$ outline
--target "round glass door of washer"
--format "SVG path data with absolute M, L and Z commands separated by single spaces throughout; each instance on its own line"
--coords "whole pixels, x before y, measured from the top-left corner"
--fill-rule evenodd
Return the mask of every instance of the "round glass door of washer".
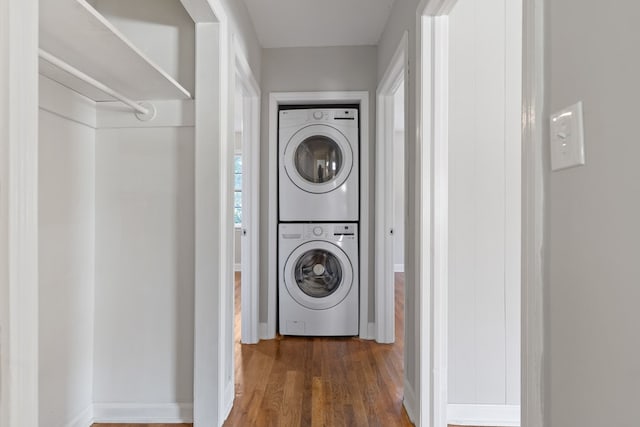
M 345 253 L 337 246 L 327 242 L 316 241 L 303 244 L 294 250 L 286 261 L 283 273 L 287 290 L 292 297 L 300 304 L 311 309 L 328 309 L 340 303 L 347 295 L 351 289 L 353 278 L 353 272 L 351 263 Z
M 296 132 L 287 143 L 284 153 L 284 167 L 288 177 L 298 188 L 311 193 L 326 193 L 334 190 L 342 185 L 350 175 L 353 165 L 353 151 L 346 137 L 339 131 L 332 127 L 324 125 L 310 125 Z

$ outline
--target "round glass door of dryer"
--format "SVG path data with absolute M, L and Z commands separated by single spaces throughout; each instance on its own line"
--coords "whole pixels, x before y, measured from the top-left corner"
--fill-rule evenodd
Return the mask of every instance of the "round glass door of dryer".
M 353 280 L 353 271 L 351 263 L 345 253 L 337 246 L 327 242 L 313 241 L 304 244 L 295 249 L 288 258 L 285 264 L 283 274 L 287 290 L 294 300 L 305 307 L 312 309 L 326 309 L 336 306 L 345 298 L 351 289 Z
M 309 182 L 321 184 L 334 180 L 337 176 L 342 167 L 343 160 L 342 151 L 339 146 L 333 139 L 320 135 L 315 135 L 305 139 L 299 144 L 296 150 L 294 164 L 299 175 L 304 179 Z
M 310 125 L 296 132 L 289 140 L 284 151 L 284 168 L 288 177 L 296 186 L 305 191 L 318 194 L 330 192 L 341 186 L 348 178 L 353 166 L 353 151 L 348 140 L 339 130 L 327 125 Z

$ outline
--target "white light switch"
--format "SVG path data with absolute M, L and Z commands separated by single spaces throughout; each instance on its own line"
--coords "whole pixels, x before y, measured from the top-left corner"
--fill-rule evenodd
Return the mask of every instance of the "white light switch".
M 551 115 L 550 122 L 551 166 L 552 170 L 559 170 L 585 164 L 583 123 L 582 104 L 583 103 L 579 102 L 575 104 Z

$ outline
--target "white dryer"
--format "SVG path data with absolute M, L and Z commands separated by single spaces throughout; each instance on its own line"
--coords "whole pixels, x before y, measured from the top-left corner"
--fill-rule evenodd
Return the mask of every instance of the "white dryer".
M 318 336 L 352 336 L 359 334 L 359 285 L 358 262 L 358 232 L 356 223 L 318 223 L 300 224 L 288 223 L 279 225 L 279 332 L 283 335 Z
M 359 221 L 359 129 L 358 110 L 354 108 L 310 108 L 308 109 L 284 109 L 279 112 L 279 176 L 279 221 Z

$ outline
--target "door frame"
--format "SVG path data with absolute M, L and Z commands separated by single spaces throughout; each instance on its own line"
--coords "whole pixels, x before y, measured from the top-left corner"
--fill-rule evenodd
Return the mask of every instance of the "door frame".
M 416 109 L 417 133 L 420 137 L 417 156 L 419 176 L 416 196 L 421 202 L 419 210 L 419 247 L 416 252 L 419 282 L 417 302 L 418 324 L 417 368 L 420 376 L 417 414 L 414 414 L 418 425 L 443 427 L 446 419 L 446 372 L 441 372 L 447 357 L 442 348 L 443 332 L 438 323 L 446 299 L 440 280 L 446 267 L 441 238 L 442 222 L 446 218 L 443 192 L 446 182 L 438 165 L 442 152 L 438 142 L 442 138 L 443 118 L 446 113 L 446 102 L 442 100 L 443 71 L 442 66 L 445 62 L 437 42 L 442 39 L 445 28 L 441 16 L 449 12 L 456 0 L 422 0 L 417 11 L 416 51 L 417 95 Z M 544 427 L 544 413 L 542 404 L 544 369 L 543 361 L 544 343 L 544 259 L 546 242 L 544 238 L 546 226 L 544 210 L 545 182 L 543 120 L 546 115 L 544 71 L 544 0 L 523 0 L 522 53 L 522 236 L 521 333 L 521 426 L 526 427 Z
M 0 209 L 0 311 L 0 346 L 2 350 L 0 384 L 0 425 L 34 427 L 38 425 L 39 374 L 38 332 L 39 328 L 38 235 L 38 113 L 39 99 L 38 68 L 38 2 L 34 0 L 3 0 L 0 4 Z
M 269 166 L 268 195 L 277 195 L 278 153 L 278 105 L 332 104 L 341 103 L 351 103 L 360 105 L 360 212 L 359 231 L 360 264 L 359 268 L 360 284 L 369 282 L 369 208 L 368 204 L 369 198 L 364 195 L 370 194 L 369 185 L 369 93 L 365 91 L 343 91 L 339 92 L 272 92 L 269 96 L 269 107 L 268 130 L 269 134 L 268 152 Z M 262 339 L 273 339 L 276 335 L 277 314 L 278 264 L 277 251 L 278 231 L 278 202 L 276 197 L 268 197 L 268 211 L 267 304 L 267 322 L 260 325 Z M 370 339 L 374 336 L 373 325 L 369 324 L 368 313 L 368 301 L 369 291 L 367 286 L 360 286 L 360 297 L 359 338 Z
M 194 360 L 194 399 L 193 418 L 196 425 L 222 425 L 232 407 L 234 396 L 233 359 L 234 355 L 233 320 L 233 286 L 219 285 L 233 283 L 233 220 L 231 199 L 232 193 L 233 121 L 233 99 L 235 71 L 232 40 L 228 19 L 220 0 L 180 0 L 195 24 L 196 51 L 195 136 L 195 207 Z
M 522 106 L 523 115 L 522 132 L 522 270 L 521 308 L 522 314 L 521 337 L 521 427 L 543 427 L 545 423 L 545 412 L 543 408 L 545 363 L 544 358 L 544 304 L 545 260 L 548 256 L 547 243 L 545 236 L 548 225 L 545 212 L 546 186 L 546 151 L 544 147 L 546 139 L 543 133 L 548 112 L 545 83 L 545 0 L 523 0 L 523 70 L 522 83 L 523 87 Z
M 393 343 L 395 339 L 394 267 L 393 258 L 394 238 L 393 233 L 394 225 L 394 163 L 388 160 L 394 158 L 394 94 L 402 82 L 408 82 L 408 63 L 409 55 L 408 32 L 405 31 L 387 68 L 378 86 L 376 96 L 377 100 L 376 161 L 375 194 L 375 255 L 375 340 L 380 343 Z M 404 84 L 404 129 L 408 129 L 408 85 Z M 409 132 L 404 132 L 403 144 L 406 148 Z M 403 187 L 406 201 L 406 181 Z
M 256 344 L 259 340 L 259 279 L 260 275 L 259 266 L 260 223 L 259 219 L 260 211 L 260 187 L 259 183 L 260 171 L 260 107 L 261 91 L 247 60 L 234 36 L 235 75 L 236 81 L 242 89 L 242 119 L 243 123 L 242 142 L 242 211 L 241 252 L 241 342 L 245 344 Z

